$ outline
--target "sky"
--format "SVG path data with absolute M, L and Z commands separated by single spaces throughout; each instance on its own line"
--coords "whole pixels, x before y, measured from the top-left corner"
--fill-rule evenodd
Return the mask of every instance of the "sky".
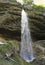
M 45 7 L 45 0 L 34 0 L 34 2 L 36 5 L 40 5 Z

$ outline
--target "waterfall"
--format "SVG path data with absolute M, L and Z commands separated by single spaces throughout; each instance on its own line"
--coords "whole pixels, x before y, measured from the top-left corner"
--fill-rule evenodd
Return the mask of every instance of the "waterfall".
M 21 47 L 20 54 L 23 59 L 27 62 L 31 62 L 35 59 L 32 46 L 32 41 L 30 32 L 29 28 L 28 21 L 27 13 L 22 9 L 21 18 Z M 24 0 L 21 0 L 21 5 L 23 1 Z M 17 0 L 18 3 L 20 0 Z
M 21 22 L 21 49 L 20 54 L 22 58 L 23 56 L 24 60 L 28 61 L 26 62 L 31 62 L 35 59 L 34 56 L 32 45 L 32 41 L 29 28 L 28 22 L 28 18 L 26 13 L 23 9 L 22 11 L 22 15 Z

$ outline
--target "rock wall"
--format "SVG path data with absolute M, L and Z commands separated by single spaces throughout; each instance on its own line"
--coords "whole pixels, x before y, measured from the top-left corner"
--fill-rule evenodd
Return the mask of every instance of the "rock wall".
M 15 4 L 12 3 L 0 3 L 0 33 L 4 34 L 4 33 L 11 36 L 12 35 L 13 36 L 14 35 L 15 37 L 16 33 L 17 33 L 17 36 L 21 37 L 21 11 L 22 11 L 22 7 L 21 4 L 19 4 L 19 3 L 15 2 Z M 45 16 L 43 16 L 42 14 L 40 14 L 33 11 L 33 9 L 30 10 L 30 9 L 26 9 L 26 8 L 24 8 L 25 10 L 28 13 L 28 18 L 29 18 L 29 27 L 31 30 L 32 39 L 37 40 L 37 39 L 45 39 Z M 5 32 L 8 31 L 8 32 Z M 15 32 L 17 32 L 15 33 Z M 8 34 L 7 33 L 8 33 Z M 14 34 L 15 34 L 15 35 Z

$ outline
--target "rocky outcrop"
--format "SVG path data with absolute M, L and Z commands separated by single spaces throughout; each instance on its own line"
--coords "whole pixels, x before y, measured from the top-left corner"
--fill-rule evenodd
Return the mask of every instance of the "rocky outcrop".
M 21 4 L 17 3 L 16 1 L 15 4 L 12 4 L 12 3 L 0 3 L 0 33 L 3 33 L 4 32 L 4 33 L 8 33 L 10 35 L 10 32 L 11 32 L 11 36 L 12 34 L 16 34 L 17 33 L 17 37 L 19 33 L 19 38 L 21 34 L 21 11 L 22 11 L 22 7 Z M 25 10 L 28 13 L 28 17 L 29 17 L 29 28 L 31 29 L 31 35 L 32 35 L 32 39 L 45 39 L 45 16 L 44 17 L 42 13 L 40 14 L 36 12 L 33 11 L 33 9 L 30 10 L 29 9 L 24 8 Z M 7 32 L 5 32 L 6 30 Z M 15 32 L 17 32 L 15 33 Z
M 34 42 L 34 46 L 35 54 L 36 59 L 35 60 L 33 63 L 36 65 L 45 65 L 45 40 L 41 40 Z
M 34 38 L 33 39 L 35 38 L 40 39 L 45 39 L 45 16 L 44 16 L 41 14 L 36 14 L 32 12 L 33 14 L 32 13 L 29 17 L 29 23 L 31 31 L 31 33 Z
M 17 37 L 17 35 L 20 39 L 21 33 L 21 12 L 22 8 L 21 4 L 20 4 L 16 2 L 15 4 L 11 3 L 12 4 L 8 3 L 0 3 L 0 34 L 3 34 L 5 36 L 12 37 L 10 38 Z

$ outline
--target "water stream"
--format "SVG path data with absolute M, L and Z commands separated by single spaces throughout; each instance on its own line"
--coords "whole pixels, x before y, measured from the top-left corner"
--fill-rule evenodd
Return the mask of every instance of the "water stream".
M 23 59 L 27 62 L 31 62 L 35 59 L 33 51 L 32 42 L 31 36 L 29 28 L 28 21 L 27 13 L 22 9 L 21 18 L 21 47 L 20 54 Z M 17 2 L 21 2 L 19 3 L 23 4 L 23 0 L 19 1 L 21 0 L 17 0 Z
M 21 50 L 20 54 L 24 59 L 25 60 L 28 62 L 32 62 L 34 59 L 34 57 L 32 45 L 32 41 L 29 28 L 28 21 L 27 13 L 23 10 L 22 11 L 21 25 Z

